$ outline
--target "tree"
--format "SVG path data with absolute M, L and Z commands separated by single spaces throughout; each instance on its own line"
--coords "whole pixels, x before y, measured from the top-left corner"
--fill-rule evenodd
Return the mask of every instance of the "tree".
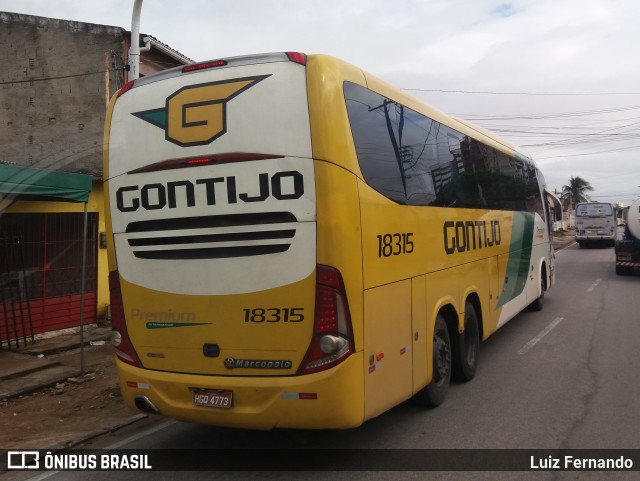
M 589 182 L 578 176 L 574 177 L 571 177 L 568 185 L 564 185 L 562 188 L 561 198 L 564 204 L 565 208 L 575 209 L 577 203 L 590 201 L 586 194 L 587 191 L 593 191 L 594 189 Z

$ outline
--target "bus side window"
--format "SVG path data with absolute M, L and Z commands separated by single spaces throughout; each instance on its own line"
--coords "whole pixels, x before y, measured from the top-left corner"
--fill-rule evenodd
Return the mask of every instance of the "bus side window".
M 349 119 L 358 161 L 365 180 L 369 186 L 396 203 L 408 205 L 486 209 L 535 212 L 545 218 L 544 206 L 541 200 L 536 168 L 524 158 L 510 155 L 480 142 L 405 106 L 357 84 L 345 82 L 343 87 Z

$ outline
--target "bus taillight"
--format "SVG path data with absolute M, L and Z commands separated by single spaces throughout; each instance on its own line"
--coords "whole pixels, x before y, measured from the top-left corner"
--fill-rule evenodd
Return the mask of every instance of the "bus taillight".
M 182 68 L 182 73 L 186 73 L 225 66 L 229 63 L 224 60 L 213 60 L 209 61 L 193 64 L 188 65 Z
M 121 288 L 120 285 L 119 273 L 117 270 L 109 273 L 109 281 L 111 309 L 111 318 L 112 328 L 111 341 L 115 348 L 116 355 L 123 361 L 137 367 L 142 367 L 141 363 L 132 345 L 127 332 Z
M 299 374 L 306 374 L 327 369 L 336 365 L 354 352 L 354 347 L 351 322 L 344 285 L 340 272 L 334 268 L 318 265 L 317 271 L 314 330 L 312 340 L 299 370 Z
M 289 60 L 295 63 L 297 63 L 301 65 L 306 66 L 306 64 L 307 58 L 305 54 L 298 52 L 286 52 L 286 54 Z

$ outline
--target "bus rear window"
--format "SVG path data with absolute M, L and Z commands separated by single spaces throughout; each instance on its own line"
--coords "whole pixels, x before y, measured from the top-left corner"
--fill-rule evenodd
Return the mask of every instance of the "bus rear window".
M 597 203 L 593 204 L 579 204 L 576 209 L 576 216 L 581 217 L 604 217 L 613 215 L 613 207 L 609 204 L 600 204 Z

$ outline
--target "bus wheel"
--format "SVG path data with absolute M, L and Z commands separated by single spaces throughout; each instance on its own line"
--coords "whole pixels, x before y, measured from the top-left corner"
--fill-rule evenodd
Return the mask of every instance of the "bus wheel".
M 543 268 L 540 288 L 541 292 L 540 296 L 527 306 L 527 310 L 530 311 L 538 312 L 543 309 L 545 292 L 546 290 L 546 270 L 543 265 Z
M 455 353 L 454 374 L 457 380 L 467 382 L 474 378 L 477 368 L 480 344 L 480 338 L 477 315 L 475 309 L 471 303 L 467 302 L 465 306 L 465 317 L 464 332 L 458 336 L 457 348 Z
M 446 322 L 442 316 L 438 314 L 434 328 L 433 348 L 432 381 L 414 396 L 416 403 L 430 407 L 435 407 L 440 405 L 445 399 L 450 384 L 452 364 L 450 338 Z

